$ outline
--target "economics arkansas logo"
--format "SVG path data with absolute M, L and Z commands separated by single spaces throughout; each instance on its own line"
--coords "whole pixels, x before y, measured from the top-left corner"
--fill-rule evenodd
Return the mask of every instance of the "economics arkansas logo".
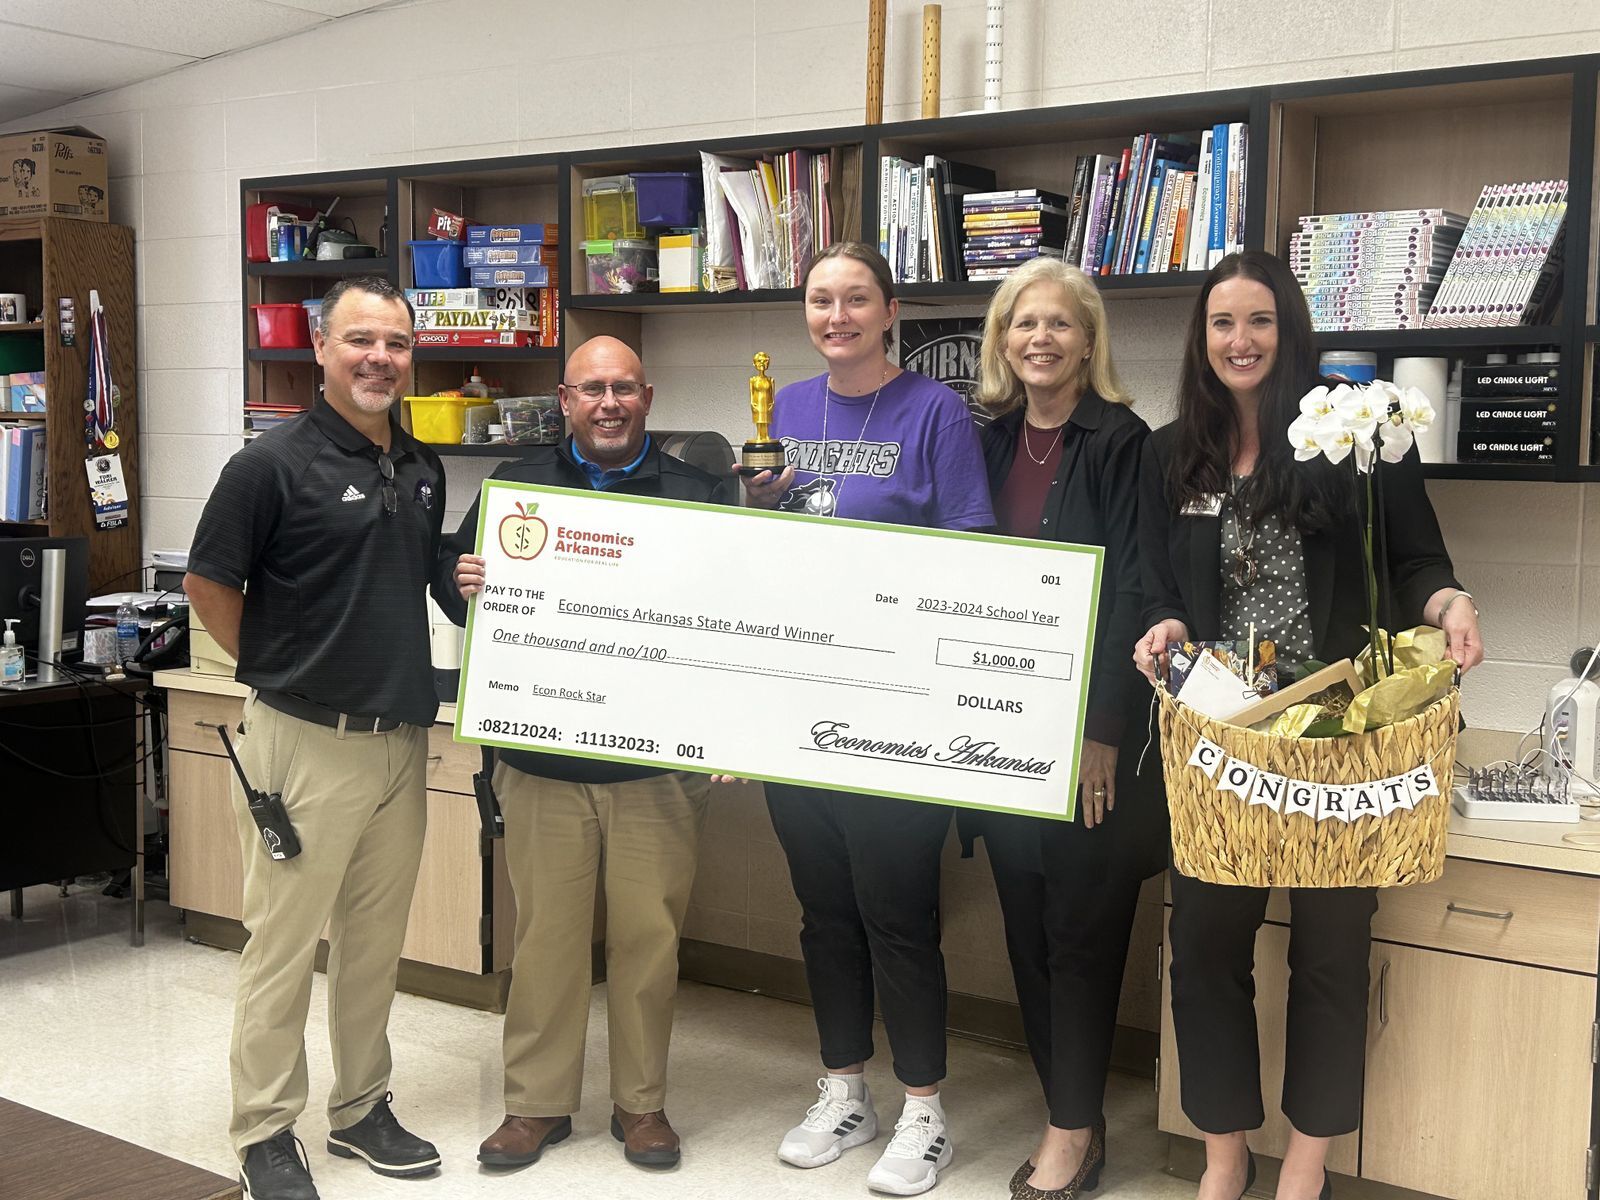
M 548 538 L 548 528 L 544 520 L 536 516 L 538 504 L 524 505 L 518 501 L 515 506 L 518 511 L 503 518 L 499 527 L 499 539 L 502 551 L 512 559 L 531 560 L 537 557 L 544 548 Z

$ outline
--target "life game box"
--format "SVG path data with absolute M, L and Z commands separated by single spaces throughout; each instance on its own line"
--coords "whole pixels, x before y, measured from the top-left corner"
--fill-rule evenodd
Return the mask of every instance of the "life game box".
M 59 217 L 102 222 L 109 221 L 107 142 L 85 128 L 75 127 L 0 136 L 0 220 L 33 217 Z

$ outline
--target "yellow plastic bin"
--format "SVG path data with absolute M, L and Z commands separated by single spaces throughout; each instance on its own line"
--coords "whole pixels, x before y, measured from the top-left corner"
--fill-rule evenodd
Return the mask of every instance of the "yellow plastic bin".
M 465 433 L 466 415 L 468 408 L 486 403 L 482 397 L 432 397 L 413 396 L 405 398 L 410 411 L 411 431 L 413 436 L 424 443 L 442 445 L 461 445 Z

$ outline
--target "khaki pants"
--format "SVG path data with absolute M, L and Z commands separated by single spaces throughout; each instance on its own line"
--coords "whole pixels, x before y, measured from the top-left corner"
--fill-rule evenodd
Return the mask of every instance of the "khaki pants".
M 608 1028 L 612 1100 L 627 1113 L 646 1113 L 664 1108 L 667 1062 L 678 969 L 678 943 L 696 867 L 696 852 L 711 785 L 707 777 L 679 772 L 618 784 L 590 785 L 537 778 L 501 764 L 493 777 L 506 825 L 506 860 L 517 903 L 516 947 L 504 1031 L 506 1114 L 527 1117 L 568 1115 L 579 1111 L 591 985 L 591 938 L 597 875 L 604 870 Z
M 408 724 L 385 734 L 346 733 L 300 720 L 258 703 L 253 694 L 246 704 L 238 755 L 253 788 L 279 793 L 303 848 L 298 857 L 278 863 L 269 858 L 235 779 L 233 790 L 244 868 L 243 922 L 250 936 L 241 956 L 231 1054 L 233 1109 L 230 1136 L 237 1154 L 291 1126 L 303 1110 L 309 1093 L 304 1033 L 319 936 L 327 924 L 330 950 L 327 966 L 328 1018 L 335 1081 L 328 1105 L 330 1128 L 345 1128 L 362 1119 L 387 1091 L 391 1063 L 386 1028 L 426 827 L 426 730 Z

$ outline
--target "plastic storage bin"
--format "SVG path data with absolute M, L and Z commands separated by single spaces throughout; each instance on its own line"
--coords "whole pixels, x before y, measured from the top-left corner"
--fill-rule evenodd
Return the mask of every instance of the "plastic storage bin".
M 301 302 L 307 323 L 308 332 L 313 339 L 320 328 L 321 320 L 322 299 L 308 299 Z
M 413 284 L 414 288 L 454 288 L 467 286 L 468 278 L 467 269 L 463 261 L 461 243 L 434 240 L 408 241 L 412 256 Z
M 585 234 L 587 240 L 612 239 L 637 239 L 643 237 L 644 231 L 639 222 L 637 194 L 632 176 L 623 175 L 595 178 L 583 181 Z
M 590 294 L 613 294 L 656 291 L 658 286 L 658 261 L 656 244 L 646 240 L 617 239 L 585 241 L 584 245 Z
M 506 443 L 512 445 L 551 445 L 560 443 L 564 435 L 563 417 L 556 397 L 546 395 L 501 398 L 497 400 Z
M 259 345 L 263 349 L 311 348 L 312 344 L 305 309 L 300 302 L 286 303 L 255 304 L 251 306 L 256 315 Z
M 638 221 L 645 227 L 689 227 L 698 225 L 702 208 L 703 183 L 699 174 L 694 172 L 639 172 L 631 175 L 635 185 Z
M 410 411 L 412 435 L 420 441 L 430 444 L 460 444 L 464 438 L 467 411 L 471 408 L 486 405 L 482 397 L 412 397 L 405 398 Z

